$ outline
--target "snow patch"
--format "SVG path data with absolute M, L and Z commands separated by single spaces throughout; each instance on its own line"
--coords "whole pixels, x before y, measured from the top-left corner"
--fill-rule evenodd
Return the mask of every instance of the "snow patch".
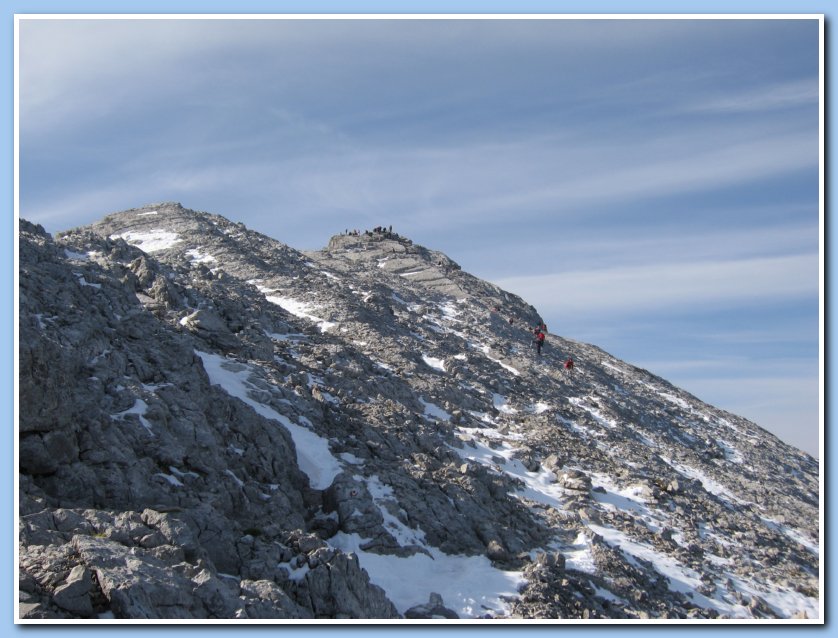
M 664 392 L 659 392 L 658 395 L 677 406 L 685 410 L 691 410 L 690 406 L 685 400 L 670 393 Z
M 91 287 L 97 289 L 101 289 L 101 284 L 87 282 L 85 278 L 82 274 L 78 273 L 74 273 L 78 280 L 80 286 L 85 287 Z
M 171 485 L 175 487 L 183 487 L 183 483 L 178 479 L 174 476 L 160 472 L 155 474 L 154 476 L 158 476 L 162 478 Z
M 606 509 L 619 512 L 624 511 L 630 511 L 649 516 L 651 513 L 641 495 L 644 489 L 642 485 L 637 484 L 622 488 L 617 487 L 608 476 L 596 473 L 591 473 L 592 487 L 599 487 L 606 492 L 592 491 L 592 498 Z
M 335 327 L 337 323 L 328 321 L 311 314 L 312 304 L 302 302 L 292 298 L 270 295 L 266 295 L 266 300 L 281 307 L 292 315 L 312 321 L 318 325 L 320 331 L 324 333 Z M 259 290 L 264 293 L 274 292 L 275 291 L 259 286 Z
M 181 241 L 177 233 L 172 232 L 161 229 L 156 229 L 145 232 L 128 231 L 123 233 L 111 235 L 108 239 L 123 239 L 128 243 L 136 246 L 145 252 L 150 253 L 171 248 Z
M 444 359 L 440 359 L 431 357 L 427 355 L 423 354 L 422 358 L 427 365 L 442 372 L 445 372 L 445 363 Z
M 707 492 L 728 501 L 731 501 L 740 505 L 746 505 L 751 502 L 742 499 L 733 494 L 730 490 L 720 483 L 697 469 L 662 456 L 659 457 L 677 472 L 686 478 L 698 480 Z
M 148 406 L 143 400 L 138 398 L 132 407 L 116 414 L 111 415 L 111 418 L 121 420 L 130 415 L 137 415 L 142 426 L 147 430 L 149 434 L 154 435 L 152 429 L 151 423 L 143 416 L 147 413 Z
M 541 414 L 546 411 L 550 410 L 552 406 L 548 404 L 542 402 L 538 402 L 528 407 L 527 411 L 532 414 Z
M 562 553 L 565 558 L 565 564 L 567 569 L 574 569 L 589 574 L 594 574 L 597 572 L 593 555 L 591 548 L 591 541 L 584 530 L 579 532 L 576 538 L 569 547 L 562 548 Z
M 451 415 L 443 409 L 432 403 L 427 401 L 423 398 L 419 396 L 419 400 L 422 404 L 424 408 L 424 414 L 425 416 L 439 419 L 443 421 L 448 421 L 451 419 Z
M 601 411 L 584 403 L 584 399 L 579 397 L 570 397 L 569 402 L 578 407 L 588 412 L 594 419 L 598 423 L 610 429 L 615 429 L 617 426 L 617 422 L 613 419 L 611 419 L 603 415 Z
M 662 554 L 650 546 L 633 540 L 622 531 L 611 528 L 593 524 L 588 524 L 589 529 L 600 536 L 611 546 L 621 549 L 624 555 L 629 562 L 643 570 L 643 565 L 637 559 L 651 563 L 655 571 L 667 578 L 670 590 L 690 596 L 696 604 L 706 608 L 712 608 L 732 617 L 747 618 L 751 617 L 747 610 L 739 605 L 732 605 L 716 598 L 708 598 L 697 591 L 702 585 L 700 575 L 694 570 L 685 566 L 669 555 Z
M 211 255 L 200 252 L 200 248 L 187 250 L 185 254 L 188 256 L 193 263 L 204 263 L 215 262 L 217 261 L 215 257 Z
M 401 614 L 414 606 L 427 603 L 432 592 L 440 593 L 446 607 L 453 610 L 462 618 L 479 618 L 490 612 L 497 615 L 510 613 L 509 604 L 505 599 L 518 597 L 518 589 L 526 583 L 522 572 L 501 570 L 494 567 L 486 556 L 448 555 L 431 546 L 424 547 L 428 554 L 418 553 L 406 558 L 367 552 L 360 547 L 369 541 L 356 534 L 348 534 L 341 532 L 328 540 L 334 547 L 357 555 L 361 565 L 369 574 L 371 581 L 382 588 Z
M 352 477 L 358 481 L 366 481 L 367 489 L 383 517 L 383 525 L 393 537 L 401 547 L 419 547 L 427 549 L 424 531 L 411 528 L 406 525 L 396 516 L 391 512 L 391 508 L 397 510 L 406 517 L 406 513 L 399 505 L 390 486 L 383 484 L 376 474 L 365 479 L 361 475 Z
M 351 453 L 347 452 L 343 452 L 338 455 L 343 461 L 351 465 L 361 466 L 365 464 L 364 460 L 359 458 Z
M 510 406 L 507 397 L 494 392 L 493 397 L 493 406 L 499 411 L 505 414 L 513 414 L 518 413 L 516 409 Z
M 201 359 L 212 384 L 220 386 L 231 396 L 239 399 L 254 409 L 257 413 L 266 418 L 278 422 L 289 431 L 295 444 L 297 461 L 300 468 L 308 477 L 312 487 L 316 489 L 324 489 L 330 486 L 334 479 L 342 470 L 341 464 L 332 454 L 327 440 L 307 429 L 295 423 L 272 408 L 256 401 L 249 396 L 249 391 L 257 388 L 248 380 L 253 372 L 249 366 L 230 361 L 220 355 L 195 351 Z
M 68 249 L 64 249 L 65 257 L 72 260 L 85 261 L 89 260 L 90 256 L 88 253 L 80 253 L 72 251 Z
M 718 439 L 718 443 L 722 448 L 727 460 L 733 463 L 742 464 L 744 460 L 742 453 L 734 446 L 728 442 L 722 439 Z

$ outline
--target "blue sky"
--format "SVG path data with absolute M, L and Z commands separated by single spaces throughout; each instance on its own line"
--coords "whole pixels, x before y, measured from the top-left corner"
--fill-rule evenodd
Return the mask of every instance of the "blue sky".
M 666 378 L 708 402 L 753 420 L 799 448 L 818 456 L 819 45 L 817 20 L 638 20 L 625 20 L 29 20 L 20 23 L 20 215 L 54 232 L 95 221 L 110 212 L 166 199 L 222 215 L 301 249 L 320 248 L 337 232 L 386 224 L 424 245 L 442 250 L 469 271 L 521 295 L 539 309 L 553 332 L 593 344 Z

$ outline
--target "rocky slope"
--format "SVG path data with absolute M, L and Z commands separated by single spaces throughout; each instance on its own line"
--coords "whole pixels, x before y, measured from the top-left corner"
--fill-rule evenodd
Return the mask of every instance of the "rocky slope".
M 52 237 L 21 219 L 19 243 L 19 617 L 28 620 L 64 618 L 207 618 L 274 619 L 371 618 L 816 618 L 820 613 L 818 463 L 750 422 L 714 408 L 660 379 L 589 345 L 550 334 L 541 357 L 532 349 L 530 329 L 542 319 L 531 305 L 461 270 L 453 260 L 389 231 L 336 235 L 322 251 L 302 253 L 221 217 L 162 203 L 109 216 L 97 224 Z M 578 365 L 570 375 L 560 365 L 570 355 Z

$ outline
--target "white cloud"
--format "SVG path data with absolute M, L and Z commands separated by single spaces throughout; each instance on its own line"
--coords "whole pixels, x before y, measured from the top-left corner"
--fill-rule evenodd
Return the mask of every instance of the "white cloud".
M 729 305 L 744 304 L 760 301 L 796 298 L 818 294 L 818 259 L 816 254 L 689 263 L 665 262 L 635 266 L 497 279 L 493 283 L 526 299 L 547 315 L 554 314 L 601 315 L 605 313 L 644 313 L 666 308 L 679 309 L 691 306 Z
M 568 247 L 574 256 L 572 263 L 595 262 L 601 266 L 616 265 L 622 266 L 648 262 L 652 258 L 658 262 L 700 262 L 717 260 L 728 261 L 734 256 L 738 259 L 806 252 L 818 247 L 818 227 L 815 207 L 811 204 L 806 206 L 769 206 L 764 208 L 764 216 L 759 210 L 749 211 L 744 207 L 737 210 L 713 210 L 718 219 L 724 219 L 725 213 L 731 217 L 742 219 L 757 219 L 771 214 L 786 215 L 796 211 L 795 219 L 809 219 L 808 223 L 799 223 L 768 225 L 757 227 L 750 226 L 739 230 L 725 230 L 717 229 L 701 232 L 685 233 L 681 226 L 671 229 L 656 227 L 650 228 L 641 236 L 633 236 L 630 241 L 625 240 L 625 227 L 618 227 L 612 234 L 603 228 L 601 236 Z M 691 213 L 700 217 L 704 216 L 701 210 Z M 623 238 L 617 237 L 622 230 Z
M 687 110 L 699 112 L 740 113 L 766 111 L 809 105 L 814 106 L 818 104 L 819 94 L 818 77 L 803 79 L 769 86 L 765 86 L 736 91 L 723 95 L 710 97 L 692 104 Z
M 271 186 L 281 201 L 315 213 L 331 209 L 366 211 L 405 211 L 416 226 L 447 228 L 487 223 L 510 217 L 523 218 L 548 211 L 551 218 L 584 211 L 601 212 L 604 206 L 676 195 L 689 195 L 781 176 L 786 173 L 818 166 L 817 138 L 807 134 L 770 134 L 754 130 L 752 139 L 728 140 L 728 131 L 699 130 L 651 142 L 638 150 L 635 140 L 562 140 L 560 135 L 522 138 L 506 142 L 395 148 L 341 144 L 316 156 L 289 156 L 266 168 L 283 176 Z

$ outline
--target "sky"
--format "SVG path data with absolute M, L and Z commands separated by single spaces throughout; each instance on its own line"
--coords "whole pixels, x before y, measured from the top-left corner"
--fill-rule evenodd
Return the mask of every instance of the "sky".
M 517 293 L 538 308 L 554 333 L 595 344 L 680 386 L 707 402 L 749 418 L 810 454 L 818 455 L 818 404 L 819 304 L 818 147 L 818 26 L 812 21 L 637 21 L 368 21 L 288 22 L 32 21 L 20 27 L 19 181 L 5 187 L 19 196 L 18 214 L 54 232 L 93 222 L 108 213 L 157 201 L 179 201 L 189 208 L 221 214 L 297 248 L 319 248 L 344 228 L 389 225 L 423 245 L 442 250 L 471 272 Z M 825 1 L 658 2 L 564 1 L 341 2 L 176 1 L 119 4 L 127 11 L 367 11 L 623 12 L 712 11 L 827 13 Z M 3 2 L 8 34 L 13 13 L 110 12 L 113 4 L 91 0 L 74 2 Z M 8 95 L 11 99 L 13 49 L 3 49 Z M 11 122 L 13 99 L 0 107 Z M 0 135 L 12 150 L 11 126 Z

